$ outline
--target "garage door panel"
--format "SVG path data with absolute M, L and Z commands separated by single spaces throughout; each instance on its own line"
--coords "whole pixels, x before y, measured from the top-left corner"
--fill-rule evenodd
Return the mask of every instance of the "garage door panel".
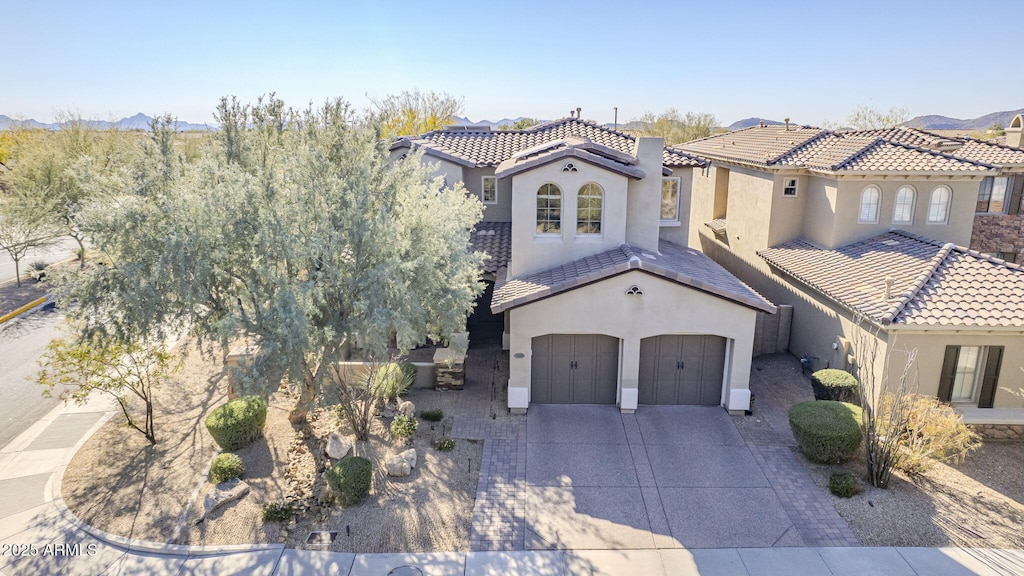
M 725 354 L 725 339 L 717 336 L 697 335 L 662 335 L 641 340 L 641 349 L 639 388 L 639 400 L 641 404 L 703 404 L 716 405 L 720 403 Z
M 618 341 L 610 338 L 611 342 L 611 347 L 606 343 L 601 346 L 602 354 L 598 356 L 595 374 L 595 395 L 594 402 L 600 404 L 614 404 L 616 401 L 619 370 L 618 353 Z
M 554 355 L 551 359 L 551 390 L 548 403 L 562 404 L 567 403 L 572 403 L 573 392 L 572 387 L 573 371 L 571 366 L 572 356 Z
M 532 367 L 531 402 L 563 404 L 578 403 L 588 404 L 601 403 L 613 404 L 616 399 L 618 372 L 618 340 L 610 336 L 583 334 L 553 334 L 532 338 Z

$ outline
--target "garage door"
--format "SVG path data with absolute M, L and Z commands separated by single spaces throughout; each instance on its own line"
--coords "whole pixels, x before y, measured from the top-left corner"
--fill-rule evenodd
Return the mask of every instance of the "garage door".
M 532 338 L 532 353 L 531 402 L 543 404 L 614 404 L 616 400 L 619 346 L 618 339 L 603 335 L 553 334 Z
M 723 381 L 726 343 L 723 337 L 703 335 L 662 335 L 641 340 L 639 383 L 639 403 L 650 405 L 717 405 L 721 403 L 721 393 Z

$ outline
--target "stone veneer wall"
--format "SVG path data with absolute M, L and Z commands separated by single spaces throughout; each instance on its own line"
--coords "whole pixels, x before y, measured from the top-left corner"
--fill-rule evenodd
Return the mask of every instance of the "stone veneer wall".
M 1024 425 L 1020 424 L 971 424 L 971 428 L 985 440 L 1014 440 L 1019 441 L 1024 440 Z
M 1017 263 L 1021 262 L 1021 255 L 1024 251 L 1024 215 L 1015 215 L 985 214 L 975 216 L 970 248 L 982 252 L 1013 252 L 1018 254 Z

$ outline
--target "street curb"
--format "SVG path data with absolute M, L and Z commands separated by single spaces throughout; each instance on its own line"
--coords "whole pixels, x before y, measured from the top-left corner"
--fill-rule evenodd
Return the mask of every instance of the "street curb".
M 11 312 L 0 317 L 0 325 L 36 307 L 46 303 L 49 297 L 45 296 L 37 299 Z
M 274 551 L 284 552 L 285 544 L 251 544 L 208 546 L 177 545 L 134 539 L 113 534 L 94 527 L 80 520 L 67 506 L 61 494 L 63 476 L 69 463 L 86 442 L 108 421 L 119 412 L 109 409 L 79 440 L 71 449 L 64 460 L 51 476 L 45 492 L 50 495 L 52 503 L 64 519 L 78 529 L 103 542 L 123 550 L 182 557 L 195 557 L 247 552 Z

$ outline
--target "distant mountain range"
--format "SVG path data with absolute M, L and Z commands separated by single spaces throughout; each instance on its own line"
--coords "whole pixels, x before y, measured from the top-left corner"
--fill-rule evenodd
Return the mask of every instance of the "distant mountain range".
M 781 125 L 785 123 L 781 122 L 757 117 L 752 117 L 744 119 L 735 122 L 726 127 L 727 130 L 732 131 L 758 125 L 762 122 L 767 125 Z
M 972 119 L 960 119 L 936 115 L 917 116 L 909 121 L 904 125 L 925 129 L 962 130 L 986 130 L 997 124 L 1005 128 L 1009 125 L 1013 117 L 1019 114 L 1024 114 L 1024 108 L 1017 110 L 991 113 Z
M 124 130 L 137 130 L 148 131 L 153 118 L 143 113 L 139 113 L 113 122 L 102 120 L 83 120 L 83 124 L 93 128 L 103 130 L 113 128 Z M 62 127 L 62 123 L 44 123 L 31 119 L 20 121 L 0 113 L 0 130 L 10 129 L 20 124 L 34 129 L 56 130 Z M 178 121 L 175 128 L 179 131 L 206 131 L 219 129 L 216 125 L 191 123 L 183 121 Z
M 506 118 L 495 121 L 486 120 L 474 121 L 464 117 L 454 116 L 454 126 L 487 126 L 493 129 L 497 129 L 501 126 L 506 125 L 511 125 L 518 121 L 525 119 L 528 117 Z

